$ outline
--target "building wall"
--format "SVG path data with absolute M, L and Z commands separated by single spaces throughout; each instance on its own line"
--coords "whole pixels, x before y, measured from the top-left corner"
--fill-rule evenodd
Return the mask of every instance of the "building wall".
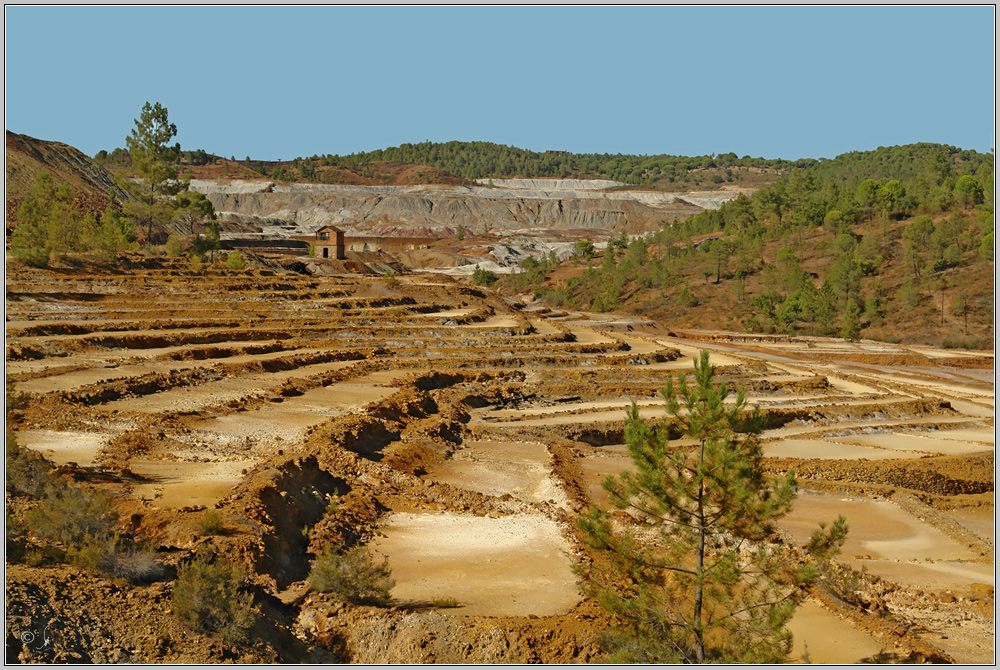
M 418 249 L 433 242 L 434 238 L 422 237 L 390 237 L 368 236 L 352 236 L 344 238 L 345 251 L 361 252 L 366 251 L 405 251 Z

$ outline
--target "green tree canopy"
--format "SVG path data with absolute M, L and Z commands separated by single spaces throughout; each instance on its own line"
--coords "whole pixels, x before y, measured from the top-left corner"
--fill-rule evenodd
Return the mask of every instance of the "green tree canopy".
M 168 110 L 158 102 L 153 105 L 146 101 L 139 118 L 134 120 L 135 126 L 126 140 L 133 166 L 139 181 L 122 178 L 118 183 L 135 197 L 123 204 L 124 211 L 138 226 L 145 226 L 147 244 L 151 242 L 154 226 L 166 224 L 172 216 L 172 203 L 161 196 L 174 195 L 187 188 L 187 182 L 178 179 L 175 163 L 180 153 L 180 145 L 169 146 L 169 142 L 177 132 L 176 126 L 168 121 Z
M 837 553 L 846 536 L 847 522 L 842 516 L 827 530 L 821 525 L 803 551 L 773 540 L 776 521 L 791 509 L 796 487 L 794 472 L 767 482 L 761 465 L 760 422 L 756 410 L 748 416 L 742 389 L 730 403 L 726 384 L 716 384 L 706 351 L 695 363 L 693 387 L 679 377 L 677 391 L 671 383 L 663 390 L 668 416 L 656 426 L 641 421 L 635 402 L 628 411 L 625 436 L 635 469 L 605 479 L 611 505 L 640 520 L 656 537 L 644 532 L 642 541 L 627 525 L 613 523 L 607 512 L 594 507 L 577 521 L 595 555 L 592 565 L 579 568 L 584 590 L 621 621 L 611 661 L 620 663 L 717 662 L 783 662 L 792 644 L 786 625 L 803 597 L 803 588 L 818 578 L 816 563 Z M 668 436 L 674 430 L 695 441 L 694 451 L 670 447 Z
M 203 193 L 188 190 L 181 192 L 176 196 L 174 218 L 179 221 L 189 226 L 191 235 L 196 234 L 195 226 L 207 219 L 215 220 L 216 216 L 213 205 Z

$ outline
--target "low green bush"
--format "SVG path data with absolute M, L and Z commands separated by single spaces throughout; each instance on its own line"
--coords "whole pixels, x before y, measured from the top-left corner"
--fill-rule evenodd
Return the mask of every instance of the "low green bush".
M 225 265 L 228 269 L 239 270 L 244 269 L 246 265 L 245 260 L 239 250 L 235 250 L 227 257 Z
M 498 276 L 492 271 L 483 269 L 477 264 L 474 269 L 473 278 L 475 285 L 483 285 L 490 286 L 494 284 L 498 281 Z
M 945 338 L 942 342 L 942 348 L 949 349 L 960 349 L 977 350 L 988 349 L 990 344 L 987 339 L 976 337 L 969 338 Z
M 105 539 L 86 538 L 79 546 L 70 549 L 67 555 L 71 562 L 90 571 L 98 572 L 115 579 L 123 579 L 132 584 L 141 584 L 153 582 L 163 577 L 165 568 L 155 560 L 155 553 L 151 550 L 133 546 L 123 538 L 116 535 Z
M 432 607 L 440 609 L 461 607 L 459 601 L 453 597 L 448 596 L 446 597 L 438 597 L 431 600 Z
M 197 529 L 200 535 L 214 536 L 224 534 L 224 527 L 221 515 L 217 510 L 212 509 L 206 511 L 204 515 L 197 525 Z
M 6 444 L 6 487 L 8 492 L 25 494 L 33 498 L 40 498 L 55 481 L 49 473 L 51 464 L 35 451 L 22 448 L 8 432 Z
M 317 558 L 309 577 L 312 589 L 317 592 L 330 593 L 347 602 L 385 607 L 391 603 L 391 589 L 395 585 L 387 559 L 377 562 L 366 548 L 358 546 L 340 554 L 333 548 Z
M 245 591 L 243 575 L 238 567 L 202 546 L 192 561 L 180 566 L 172 597 L 173 613 L 198 631 L 215 634 L 232 643 L 247 643 L 250 639 L 250 633 L 256 621 L 258 610 L 254 607 L 252 595 Z
M 86 489 L 78 485 L 59 482 L 46 485 L 44 496 L 38 504 L 24 515 L 24 525 L 32 533 L 43 538 L 60 542 L 71 547 L 83 545 L 84 541 L 103 540 L 110 537 L 113 528 L 117 520 L 117 514 L 112 510 L 110 500 L 100 491 Z

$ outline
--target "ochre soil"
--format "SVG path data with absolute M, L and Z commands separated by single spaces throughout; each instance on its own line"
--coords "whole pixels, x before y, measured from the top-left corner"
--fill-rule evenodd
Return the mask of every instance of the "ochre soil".
M 266 269 L 194 271 L 169 259 L 144 259 L 129 270 L 7 267 L 6 378 L 27 402 L 7 416 L 19 441 L 49 459 L 60 475 L 105 490 L 114 498 L 124 534 L 154 542 L 167 577 L 147 586 L 124 585 L 68 565 L 7 563 L 8 661 L 176 663 L 253 662 L 459 663 L 600 662 L 600 635 L 614 623 L 575 585 L 568 567 L 588 554 L 572 523 L 577 513 L 601 498 L 600 479 L 629 465 L 623 445 L 624 409 L 633 398 L 651 420 L 662 415 L 658 392 L 672 375 L 688 371 L 699 349 L 710 349 L 717 374 L 733 388 L 743 387 L 765 415 L 765 468 L 773 473 L 795 468 L 803 497 L 781 528 L 788 541 L 802 542 L 817 522 L 845 512 L 853 528 L 844 552 L 796 617 L 794 662 L 807 652 L 813 662 L 924 661 L 991 662 L 993 654 L 993 510 L 994 470 L 992 354 L 813 338 L 767 338 L 707 331 L 679 332 L 639 318 L 546 311 L 436 274 L 377 278 L 316 277 Z M 169 612 L 175 567 L 206 543 L 243 565 L 262 616 L 252 644 L 240 647 L 189 629 Z M 398 578 L 393 608 L 348 605 L 309 590 L 310 560 L 333 544 L 364 544 L 386 555 Z M 546 597 L 488 591 L 500 582 L 491 562 Z M 208 508 L 222 515 L 225 534 L 205 537 L 197 529 Z M 7 493 L 8 511 L 23 511 L 33 501 Z M 49 646 L 28 642 L 48 630 Z M 444 607 L 435 599 L 451 596 L 458 607 Z

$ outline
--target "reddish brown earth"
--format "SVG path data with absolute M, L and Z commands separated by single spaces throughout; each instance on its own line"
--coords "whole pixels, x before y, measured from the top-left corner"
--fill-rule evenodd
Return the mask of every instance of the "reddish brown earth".
M 781 531 L 796 543 L 815 521 L 846 513 L 853 529 L 845 551 L 794 622 L 796 662 L 807 648 L 812 661 L 834 663 L 879 660 L 990 662 L 993 656 L 993 582 L 994 400 L 992 354 L 818 338 L 737 336 L 720 332 L 679 332 L 639 318 L 546 311 L 437 275 L 403 275 L 388 284 L 384 278 L 314 277 L 271 269 L 193 271 L 183 262 L 133 258 L 124 270 L 61 267 L 45 271 L 7 265 L 6 375 L 26 405 L 7 416 L 20 443 L 37 450 L 64 475 L 112 495 L 126 534 L 155 543 L 167 575 L 150 586 L 130 586 L 62 564 L 7 563 L 7 659 L 28 662 L 213 663 L 217 662 L 496 663 L 601 662 L 600 634 L 613 622 L 564 575 L 588 554 L 572 524 L 575 514 L 600 497 L 599 479 L 628 465 L 622 446 L 624 408 L 634 398 L 650 419 L 661 416 L 657 393 L 672 375 L 688 371 L 699 348 L 710 349 L 719 377 L 746 390 L 768 419 L 763 443 L 769 471 L 797 470 L 803 496 Z M 176 566 L 202 544 L 213 545 L 244 567 L 262 617 L 252 645 L 238 647 L 193 631 L 169 612 Z M 308 590 L 309 561 L 331 544 L 367 545 L 386 554 L 398 578 L 392 608 L 348 605 Z M 477 597 L 511 568 L 542 596 Z M 204 537 L 198 529 L 207 508 L 220 513 L 227 534 Z M 8 494 L 8 510 L 23 511 L 34 501 Z M 458 608 L 434 607 L 437 596 L 455 596 Z M 49 646 L 25 642 L 43 636 L 48 626 Z
M 5 221 L 8 232 L 14 228 L 17 210 L 35 185 L 38 173 L 44 168 L 56 184 L 65 181 L 70 185 L 81 211 L 100 216 L 108 204 L 108 193 L 113 191 L 119 199 L 125 195 L 115 183 L 111 174 L 77 149 L 59 142 L 46 141 L 6 131 L 5 154 Z

